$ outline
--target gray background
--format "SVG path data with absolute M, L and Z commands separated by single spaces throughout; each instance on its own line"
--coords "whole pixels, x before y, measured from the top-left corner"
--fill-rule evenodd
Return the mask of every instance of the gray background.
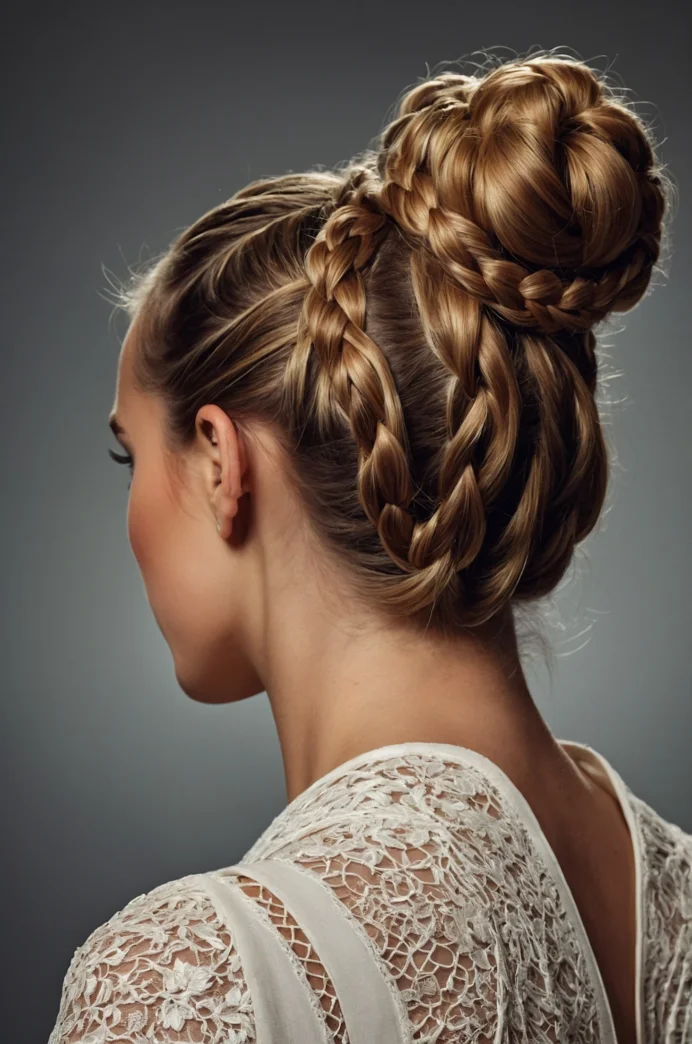
M 620 78 L 654 120 L 663 155 L 680 191 L 669 273 L 608 340 L 615 407 L 609 427 L 620 461 L 603 524 L 584 546 L 589 556 L 557 596 L 558 624 L 548 632 L 556 655 L 553 681 L 540 666 L 529 675 L 537 700 L 556 735 L 589 743 L 608 757 L 633 789 L 665 816 L 692 832 L 690 536 L 692 485 L 690 306 L 689 14 L 672 2 L 649 2 L 481 3 L 259 5 L 121 3 L 13 6 L 6 15 L 3 49 L 5 140 L 4 158 L 2 426 L 3 663 L 2 738 L 4 871 L 3 1039 L 45 1042 L 56 1016 L 62 978 L 76 945 L 131 897 L 178 876 L 237 861 L 285 802 L 280 753 L 266 694 L 236 706 L 202 706 L 188 700 L 176 685 L 169 651 L 154 621 L 125 531 L 127 473 L 108 461 L 108 421 L 124 319 L 111 322 L 104 267 L 122 277 L 128 264 L 166 245 L 177 231 L 254 177 L 345 160 L 378 133 L 397 94 L 430 69 L 483 48 L 561 47 Z

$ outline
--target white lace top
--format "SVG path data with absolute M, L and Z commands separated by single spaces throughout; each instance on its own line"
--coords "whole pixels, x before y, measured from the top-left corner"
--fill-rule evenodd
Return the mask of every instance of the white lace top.
M 583 922 L 559 864 L 528 802 L 503 770 L 485 756 L 467 748 L 438 743 L 412 742 L 382 747 L 354 757 L 313 783 L 279 813 L 239 864 L 171 881 L 135 898 L 90 935 L 74 955 L 64 980 L 59 1013 L 49 1044 L 169 1044 L 180 1041 L 214 1044 L 495 1044 L 502 1042 L 617 1044 L 606 991 Z M 603 771 L 618 798 L 633 839 L 637 880 L 637 1044 L 692 1044 L 692 838 L 633 794 L 607 760 L 585 744 L 560 741 L 570 755 Z

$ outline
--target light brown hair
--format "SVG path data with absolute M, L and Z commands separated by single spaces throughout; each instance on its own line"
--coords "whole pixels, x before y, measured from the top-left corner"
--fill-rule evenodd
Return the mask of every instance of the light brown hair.
M 194 436 L 196 411 L 205 403 L 217 403 L 240 427 L 253 417 L 271 425 L 286 453 L 286 466 L 315 532 L 352 580 L 354 595 L 390 618 L 452 635 L 551 592 L 566 571 L 576 545 L 594 528 L 604 503 L 608 480 L 608 453 L 595 397 L 598 365 L 595 326 L 611 313 L 629 310 L 644 296 L 659 255 L 670 180 L 655 156 L 652 132 L 624 94 L 583 62 L 549 52 L 498 63 L 491 58 L 478 73 L 440 72 L 408 89 L 376 143 L 341 167 L 257 179 L 198 219 L 120 291 L 118 302 L 143 321 L 134 375 L 141 390 L 161 395 L 167 406 L 169 446 L 183 449 Z

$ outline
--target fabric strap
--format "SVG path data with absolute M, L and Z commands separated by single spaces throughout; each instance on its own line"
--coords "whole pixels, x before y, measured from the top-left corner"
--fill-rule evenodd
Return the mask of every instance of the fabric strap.
M 229 929 L 241 963 L 251 997 L 254 1014 L 256 1044 L 328 1044 L 326 1027 L 311 1005 L 308 994 L 279 936 L 266 923 L 252 899 L 247 898 L 238 885 L 210 873 L 199 875 L 214 904 L 218 916 Z
M 399 1009 L 395 1000 L 396 985 L 387 982 L 367 943 L 354 928 L 345 909 L 341 910 L 338 902 L 318 878 L 292 864 L 271 859 L 234 864 L 231 871 L 251 878 L 272 892 L 291 914 L 313 946 L 333 986 L 341 1008 L 351 1044 L 410 1044 L 410 1026 L 405 1011 Z

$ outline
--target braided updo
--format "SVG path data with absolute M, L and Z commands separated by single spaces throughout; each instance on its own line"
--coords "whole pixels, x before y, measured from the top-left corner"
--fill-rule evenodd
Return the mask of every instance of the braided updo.
M 669 181 L 655 157 L 650 131 L 628 103 L 598 74 L 579 61 L 547 54 L 495 64 L 478 76 L 444 71 L 407 91 L 374 149 L 365 150 L 341 169 L 259 178 L 201 217 L 120 293 L 120 301 L 146 325 L 134 371 L 140 388 L 164 396 L 173 446 L 182 447 L 194 437 L 196 411 L 206 402 L 218 403 L 238 424 L 253 417 L 272 424 L 285 450 L 288 468 L 315 531 L 351 578 L 355 595 L 390 618 L 412 621 L 447 634 L 483 624 L 508 606 L 546 596 L 564 575 L 576 545 L 594 528 L 603 506 L 608 480 L 608 457 L 596 400 L 597 369 L 595 323 L 633 307 L 644 295 L 660 250 Z

